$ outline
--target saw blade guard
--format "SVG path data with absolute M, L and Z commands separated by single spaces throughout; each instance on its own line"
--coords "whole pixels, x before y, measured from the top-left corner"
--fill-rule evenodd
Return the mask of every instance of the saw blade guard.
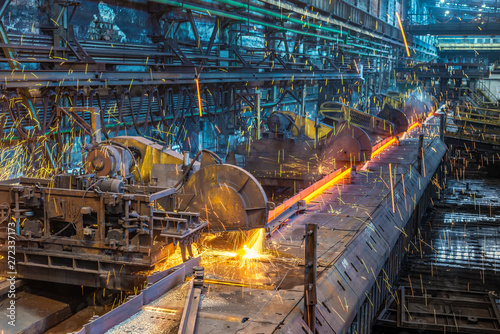
M 405 106 L 403 110 L 409 121 L 411 125 L 415 122 L 419 122 L 426 118 L 428 113 L 431 108 L 425 103 L 419 100 L 416 97 L 412 96 L 405 101 Z
M 370 138 L 365 131 L 360 128 L 343 121 L 336 124 L 335 129 L 328 134 L 324 140 L 323 150 L 321 157 L 321 165 L 322 173 L 327 174 L 339 168 L 346 167 L 362 162 L 370 160 L 372 151 L 372 146 Z
M 400 110 L 392 107 L 386 104 L 377 116 L 387 120 L 394 124 L 395 128 L 395 133 L 407 132 L 409 125 L 409 121 L 405 114 Z
M 268 219 L 267 197 L 259 182 L 247 171 L 234 165 L 213 163 L 205 166 L 202 162 L 202 167 L 184 183 L 177 198 L 177 210 L 187 212 L 200 212 L 200 219 L 209 221 L 209 232 L 239 231 L 265 227 Z

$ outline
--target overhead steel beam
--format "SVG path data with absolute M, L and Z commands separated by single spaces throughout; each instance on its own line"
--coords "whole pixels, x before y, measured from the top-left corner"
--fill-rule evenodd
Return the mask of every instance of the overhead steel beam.
M 440 49 L 440 51 L 454 50 L 481 51 L 500 51 L 500 43 L 439 43 L 435 45 Z
M 435 23 L 427 25 L 410 25 L 408 31 L 411 35 L 424 35 L 449 36 L 463 36 L 498 35 L 500 31 L 500 23 L 494 22 L 489 22 L 482 24 L 457 22 L 455 23 L 449 22 L 447 23 Z
M 85 73 L 82 71 L 69 73 L 65 71 L 38 72 L 34 71 L 38 78 L 34 76 L 26 76 L 22 73 L 6 71 L 0 71 L 0 81 L 7 83 L 7 87 L 11 88 L 18 87 L 32 87 L 39 83 L 45 87 L 81 86 L 109 85 L 107 86 L 124 85 L 129 86 L 134 79 L 133 85 L 195 84 L 195 73 L 194 69 L 190 71 L 164 72 L 147 73 L 135 72 L 130 73 L 124 72 L 104 72 L 97 79 L 95 73 Z M 203 72 L 199 79 L 200 84 L 215 83 L 274 81 L 285 81 L 292 80 L 297 81 L 326 80 L 360 80 L 362 75 L 354 73 L 340 73 L 337 71 L 309 71 L 305 72 L 292 71 L 280 72 L 276 71 L 270 72 L 246 72 L 235 71 L 233 72 L 225 72 L 223 76 L 218 72 Z
M 394 38 L 387 37 L 387 34 L 375 32 L 370 29 L 362 28 L 333 17 L 327 16 L 325 14 L 333 12 L 330 10 L 323 9 L 326 13 L 320 13 L 313 11 L 309 11 L 287 3 L 277 0 L 260 0 L 263 2 L 277 7 L 287 11 L 295 12 L 300 15 L 316 20 L 320 20 L 329 24 L 341 27 L 344 29 L 364 35 L 366 37 L 377 39 L 398 46 L 404 47 L 404 43 L 395 36 L 399 36 L 399 29 L 391 26 L 387 23 L 381 20 L 377 20 L 380 24 L 380 30 L 383 31 L 386 25 L 395 30 Z M 350 9 L 356 10 L 355 6 Z M 344 2 L 343 2 L 343 4 L 350 5 Z
M 305 266 L 304 301 L 304 321 L 308 326 L 311 332 L 315 333 L 316 316 L 315 315 L 317 300 L 316 284 L 317 278 L 317 242 L 318 224 L 310 223 L 306 224 L 305 241 Z
M 285 28 L 281 26 L 254 19 L 231 13 L 203 6 L 184 3 L 179 2 L 170 0 L 153 0 L 156 2 L 161 3 L 175 7 L 179 7 L 183 8 L 197 11 L 202 13 L 206 13 L 212 15 L 214 14 L 218 16 L 227 18 L 235 20 L 254 24 L 276 29 L 279 31 L 287 31 L 295 33 L 301 35 L 323 39 L 337 42 L 338 38 L 330 36 L 334 29 L 329 28 L 330 32 L 327 36 L 327 34 L 322 35 L 317 33 L 313 33 L 308 31 L 290 28 Z M 316 32 L 316 28 L 320 28 L 319 25 L 311 25 Z M 302 22 L 301 26 L 304 26 L 304 23 Z M 246 5 L 243 6 L 246 8 Z

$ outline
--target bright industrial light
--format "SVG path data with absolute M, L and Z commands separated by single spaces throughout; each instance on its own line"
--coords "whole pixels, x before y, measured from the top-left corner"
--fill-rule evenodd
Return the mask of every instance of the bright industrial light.
M 482 11 L 482 8 L 477 9 L 480 11 Z
M 484 4 L 480 7 L 485 8 L 487 6 Z
M 445 11 L 445 14 L 449 14 L 449 11 Z
M 478 14 L 479 18 L 482 14 Z
M 444 3 L 444 0 L 440 0 L 441 3 Z

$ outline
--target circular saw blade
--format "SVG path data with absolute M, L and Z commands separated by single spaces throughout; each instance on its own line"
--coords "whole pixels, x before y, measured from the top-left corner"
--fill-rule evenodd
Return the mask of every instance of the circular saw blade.
M 330 132 L 325 138 L 323 144 L 323 148 L 321 156 L 321 168 L 324 173 L 329 173 L 339 168 L 370 160 L 372 151 L 372 147 L 370 139 L 366 132 L 358 127 L 347 124 L 349 123 L 344 121 L 336 124 L 335 129 Z
M 376 116 L 387 120 L 394 124 L 396 133 L 406 132 L 408 130 L 409 124 L 408 118 L 406 116 L 401 110 L 392 107 L 387 104 L 381 112 Z
M 429 110 L 429 106 L 425 103 L 412 96 L 405 101 L 405 105 L 403 111 L 411 124 L 418 121 L 422 121 L 426 117 Z
M 209 222 L 209 228 L 211 232 L 232 231 L 248 230 L 256 228 L 264 228 L 267 223 L 267 197 L 259 182 L 247 171 L 239 167 L 227 164 L 214 164 L 202 168 L 191 176 L 182 188 L 177 200 L 177 211 L 183 211 L 196 212 L 200 213 L 200 218 Z

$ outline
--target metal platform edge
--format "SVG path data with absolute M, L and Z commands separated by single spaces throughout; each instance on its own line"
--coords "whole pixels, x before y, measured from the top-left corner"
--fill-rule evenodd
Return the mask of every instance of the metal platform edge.
M 200 264 L 200 256 L 189 260 L 177 266 L 170 268 L 166 271 L 153 274 L 148 281 L 148 285 L 138 294 L 134 296 L 130 296 L 127 301 L 109 312 L 92 320 L 86 324 L 78 331 L 71 334 L 102 334 L 115 326 L 128 319 L 141 310 L 143 306 L 150 303 L 168 291 L 184 281 L 186 276 L 191 275 L 192 268 Z
M 401 231 L 413 231 L 425 212 L 432 184 L 431 180 L 439 171 L 439 167 L 447 150 L 445 143 L 440 138 L 436 137 L 428 141 L 428 145 L 424 146 L 425 166 L 424 175 L 419 174 L 414 162 L 404 175 L 406 192 L 416 195 L 415 204 L 410 206 L 411 210 L 402 216 L 389 210 L 387 205 L 381 205 L 371 214 L 372 218 L 370 224 L 372 229 L 366 228 L 357 235 L 356 239 L 363 241 L 371 236 L 378 236 L 386 247 L 378 246 L 377 250 L 383 254 L 370 276 L 360 284 L 355 284 L 349 280 L 343 272 L 342 262 L 349 258 L 362 253 L 366 249 L 358 247 L 359 242 L 351 242 L 331 266 L 319 277 L 317 282 L 318 297 L 316 317 L 316 333 L 347 333 L 357 315 L 374 318 L 382 302 L 374 299 L 382 300 L 379 285 L 384 288 L 386 276 L 390 283 L 397 273 L 390 273 L 396 270 L 401 262 L 404 245 L 408 242 Z M 303 303 L 299 303 L 283 320 L 281 326 L 273 333 L 312 333 L 304 320 Z M 377 221 L 385 221 L 386 227 L 392 225 L 399 226 L 395 233 L 383 233 Z M 394 186 L 394 194 L 405 192 L 402 182 L 398 181 Z M 405 207 L 400 198 L 396 205 Z M 380 202 L 391 201 L 390 195 Z M 418 178 L 411 178 L 409 174 L 418 175 Z

